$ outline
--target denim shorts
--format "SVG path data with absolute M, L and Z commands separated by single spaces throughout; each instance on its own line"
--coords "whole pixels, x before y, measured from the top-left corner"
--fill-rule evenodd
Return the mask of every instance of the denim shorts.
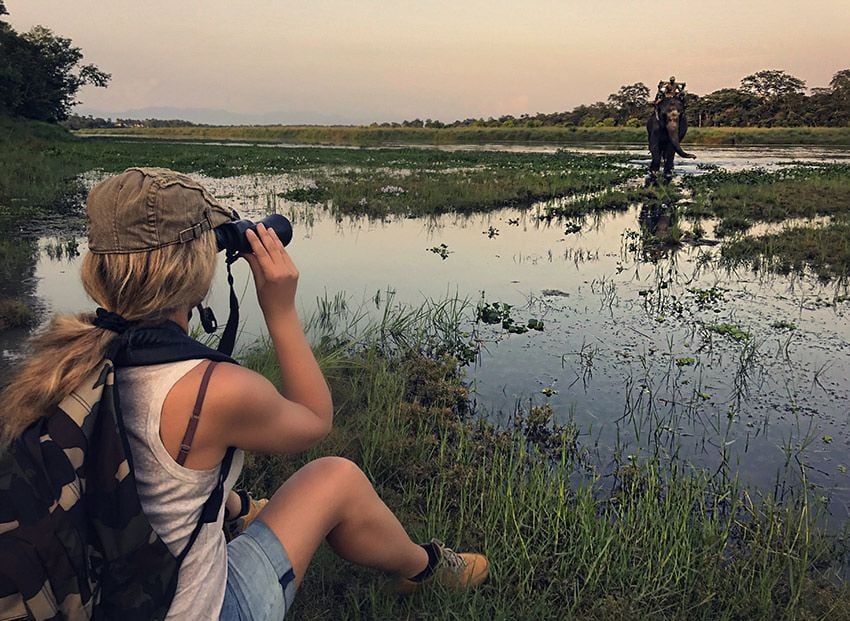
M 228 569 L 225 595 L 220 617 L 221 621 L 281 621 L 291 606 L 295 596 L 294 572 L 287 553 L 278 539 L 261 520 L 254 520 L 244 532 L 227 544 Z

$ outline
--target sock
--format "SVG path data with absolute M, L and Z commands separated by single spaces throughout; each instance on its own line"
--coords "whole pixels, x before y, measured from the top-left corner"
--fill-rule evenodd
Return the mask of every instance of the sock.
M 420 582 L 426 579 L 432 575 L 438 564 L 440 559 L 440 554 L 437 547 L 434 543 L 430 542 L 428 544 L 419 544 L 425 550 L 428 555 L 428 564 L 425 569 L 415 576 L 408 579 L 414 582 Z

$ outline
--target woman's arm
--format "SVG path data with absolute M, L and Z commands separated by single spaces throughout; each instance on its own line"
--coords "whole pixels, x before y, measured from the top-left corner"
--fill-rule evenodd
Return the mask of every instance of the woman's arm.
M 302 451 L 314 445 L 328 434 L 332 428 L 333 406 L 329 389 L 305 335 L 295 308 L 298 271 L 276 234 L 259 225 L 257 234 L 246 232 L 254 253 L 244 256 L 252 270 L 259 301 L 280 366 L 281 380 L 280 392 L 266 379 L 257 373 L 236 365 L 220 364 L 213 375 L 207 397 L 216 415 L 217 435 L 224 444 L 261 452 L 290 453 Z
M 254 254 L 244 255 L 252 270 L 259 301 L 280 366 L 282 393 L 284 397 L 306 407 L 326 424 L 329 430 L 332 424 L 333 408 L 329 389 L 311 349 L 297 314 L 295 303 L 295 296 L 299 274 L 295 265 L 276 234 L 261 224 L 257 226 L 257 234 L 250 230 L 246 234 Z

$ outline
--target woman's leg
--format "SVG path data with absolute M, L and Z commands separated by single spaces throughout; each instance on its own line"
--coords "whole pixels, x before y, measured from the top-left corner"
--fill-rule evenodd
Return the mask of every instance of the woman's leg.
M 356 464 L 346 459 L 337 457 L 325 457 L 311 462 L 300 469 L 281 486 L 258 516 L 276 536 L 286 550 L 295 572 L 296 586 L 300 585 L 310 561 L 322 540 L 326 539 L 337 554 L 349 561 L 405 577 L 411 577 L 421 572 L 429 564 L 426 550 L 413 542 L 395 516 L 377 495 L 369 480 Z

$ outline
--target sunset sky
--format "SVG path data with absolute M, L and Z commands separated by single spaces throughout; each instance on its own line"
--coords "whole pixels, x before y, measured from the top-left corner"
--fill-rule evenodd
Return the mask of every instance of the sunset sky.
M 441 0 L 255 0 L 248 2 L 213 0 L 108 0 L 7 0 L 8 20 L 20 33 L 39 23 L 70 39 L 85 52 L 85 59 L 113 75 L 108 89 L 85 88 L 79 95 L 84 105 L 79 111 L 113 115 L 151 108 L 183 109 L 182 118 L 200 114 L 189 109 L 227 110 L 230 122 L 351 123 L 426 118 L 444 120 L 566 110 L 606 98 L 624 84 L 643 82 L 651 87 L 673 74 L 697 95 L 739 84 L 741 77 L 762 69 L 782 69 L 806 81 L 809 87 L 826 86 L 834 73 L 850 66 L 850 0 L 711 0 L 668 2 L 643 0 L 525 0 L 521 1 Z

